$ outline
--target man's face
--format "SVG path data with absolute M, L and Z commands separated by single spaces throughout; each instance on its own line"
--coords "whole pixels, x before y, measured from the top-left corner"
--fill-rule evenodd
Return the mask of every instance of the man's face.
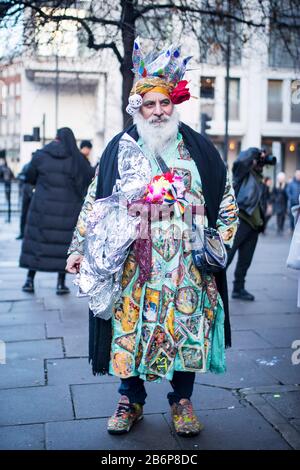
M 297 170 L 295 173 L 295 177 L 297 181 L 300 181 L 300 170 Z
M 157 92 L 152 92 L 150 91 L 144 95 L 143 99 L 143 103 L 140 109 L 140 111 L 145 120 L 147 120 L 155 126 L 159 126 L 163 123 L 167 121 L 172 114 L 174 106 L 169 97 L 161 93 Z
M 88 158 L 92 150 L 92 149 L 88 147 L 85 147 L 81 148 L 81 153 L 87 158 Z

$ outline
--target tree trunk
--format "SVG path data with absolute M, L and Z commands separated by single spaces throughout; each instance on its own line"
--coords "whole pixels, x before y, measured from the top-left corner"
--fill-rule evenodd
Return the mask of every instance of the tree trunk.
M 122 37 L 124 52 L 124 57 L 120 69 L 122 76 L 122 103 L 123 125 L 124 128 L 131 124 L 132 120 L 130 116 L 126 113 L 126 107 L 128 103 L 128 98 L 133 85 L 134 75 L 131 70 L 133 66 L 132 61 L 132 54 L 135 36 L 134 6 L 133 7 L 134 0 L 121 0 L 122 12 Z

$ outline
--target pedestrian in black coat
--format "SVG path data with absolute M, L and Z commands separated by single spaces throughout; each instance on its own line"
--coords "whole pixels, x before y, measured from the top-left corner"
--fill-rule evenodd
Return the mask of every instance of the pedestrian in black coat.
M 273 213 L 276 214 L 277 222 L 277 233 L 282 235 L 284 228 L 284 224 L 287 211 L 288 200 L 286 184 L 286 180 L 285 173 L 281 172 L 277 174 L 277 183 L 275 188 L 273 189 L 271 198 L 273 205 Z
M 26 173 L 29 167 L 29 162 L 23 166 L 21 171 L 17 177 L 19 181 L 21 198 L 22 198 L 21 212 L 20 223 L 20 235 L 15 239 L 19 240 L 23 239 L 28 212 L 33 194 L 34 186 L 26 182 Z
M 35 186 L 35 191 L 33 195 L 29 210 L 20 259 L 20 266 L 29 270 L 26 282 L 22 289 L 27 292 L 34 292 L 33 282 L 36 271 L 53 272 L 58 272 L 57 294 L 65 294 L 70 291 L 65 285 L 65 265 L 68 249 L 85 194 L 93 176 L 93 170 L 89 163 L 79 151 L 73 132 L 68 128 L 58 129 L 56 139 L 41 149 L 36 151 L 30 163 L 26 176 L 26 182 Z
M 239 208 L 239 214 L 240 224 L 232 247 L 228 255 L 228 268 L 238 250 L 238 258 L 234 274 L 232 298 L 248 301 L 254 301 L 256 297 L 245 289 L 245 285 L 246 275 L 251 264 L 258 239 L 259 233 L 263 232 L 265 225 L 265 220 L 268 198 L 268 188 L 264 183 L 262 174 L 266 153 L 260 149 L 255 147 L 251 147 L 239 154 L 233 165 L 233 183 Z

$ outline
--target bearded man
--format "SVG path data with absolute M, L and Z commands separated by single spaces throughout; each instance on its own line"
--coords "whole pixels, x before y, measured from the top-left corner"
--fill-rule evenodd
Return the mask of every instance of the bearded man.
M 196 372 L 225 372 L 225 346 L 230 346 L 230 326 L 228 312 L 228 299 L 225 271 L 215 275 L 200 273 L 194 263 L 187 235 L 189 227 L 185 225 L 179 227 L 182 217 L 182 211 L 175 210 L 172 217 L 164 220 L 151 220 L 151 268 L 147 278 L 140 280 L 141 268 L 134 245 L 130 249 L 123 270 L 121 299 L 114 306 L 111 320 L 97 319 L 90 310 L 89 358 L 92 364 L 94 374 L 111 374 L 121 378 L 119 390 L 121 397 L 115 412 L 108 422 L 108 433 L 121 434 L 129 431 L 134 424 L 143 417 L 143 408 L 146 398 L 145 381 L 159 382 L 165 377 L 174 389 L 167 394 L 176 433 L 183 436 L 197 435 L 203 427 L 194 412 L 191 400 Z M 135 124 L 125 131 L 135 140 L 151 164 L 152 177 L 159 179 L 163 172 L 180 182 L 182 193 L 181 202 L 173 199 L 172 203 L 183 210 L 190 206 L 205 206 L 205 212 L 201 219 L 203 225 L 218 229 L 226 245 L 232 245 L 237 225 L 237 208 L 233 190 L 224 164 L 214 146 L 205 138 L 180 121 L 175 105 L 190 98 L 187 82 L 182 80 L 189 58 L 181 59 L 179 48 L 172 47 L 161 53 L 154 60 L 143 57 L 137 39 L 134 44 L 133 61 L 136 78 L 127 110 L 133 117 Z M 118 161 L 119 143 L 125 132 L 121 132 L 109 143 L 101 158 L 97 175 L 91 186 L 80 215 L 71 246 L 66 269 L 72 273 L 77 273 L 83 258 L 86 222 L 91 205 L 95 200 L 110 196 L 118 176 Z

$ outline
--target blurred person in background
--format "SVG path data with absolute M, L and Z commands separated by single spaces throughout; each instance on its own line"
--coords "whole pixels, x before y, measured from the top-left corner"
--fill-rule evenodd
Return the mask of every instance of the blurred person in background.
M 20 188 L 21 198 L 21 206 L 20 229 L 20 235 L 15 239 L 19 240 L 24 238 L 24 233 L 27 216 L 34 189 L 34 186 L 26 181 L 26 176 L 29 166 L 29 162 L 23 166 L 21 171 L 17 177 L 20 183 L 21 189 Z
M 279 172 L 277 176 L 276 182 L 276 186 L 274 188 L 272 192 L 271 198 L 273 206 L 273 214 L 276 215 L 277 223 L 277 233 L 282 235 L 284 228 L 284 224 L 287 211 L 288 199 L 286 188 L 286 176 L 284 172 Z
M 92 151 L 93 146 L 91 142 L 92 141 L 86 140 L 82 140 L 80 144 L 80 152 L 85 156 L 88 161 L 90 156 L 90 155 Z
M 4 183 L 4 186 L 5 198 L 7 202 L 7 222 L 10 223 L 11 219 L 11 185 L 13 178 L 14 180 L 14 175 L 12 171 L 8 165 L 6 160 L 5 151 L 1 151 L 0 156 L 0 182 Z
M 296 170 L 294 177 L 291 182 L 288 183 L 286 190 L 288 198 L 288 206 L 290 223 L 290 227 L 291 231 L 293 231 L 295 226 L 294 219 L 294 217 L 292 213 L 292 209 L 293 207 L 298 205 L 299 198 L 300 192 L 300 170 Z
M 57 131 L 56 139 L 35 152 L 26 172 L 26 182 L 35 186 L 35 189 L 30 206 L 25 230 L 20 259 L 20 266 L 28 270 L 27 279 L 22 289 L 26 292 L 34 293 L 34 279 L 36 271 L 57 272 L 58 276 L 56 294 L 60 295 L 69 293 L 69 289 L 65 284 L 65 261 L 68 248 L 72 238 L 72 234 L 88 187 L 92 178 L 91 167 L 79 150 L 72 130 L 68 128 L 62 128 Z
M 258 235 L 264 231 L 266 218 L 268 195 L 268 188 L 264 183 L 262 172 L 265 164 L 270 164 L 275 165 L 276 158 L 267 154 L 265 150 L 253 147 L 241 152 L 233 165 L 233 183 L 239 209 L 239 214 L 240 224 L 231 250 L 229 251 L 227 268 L 231 263 L 235 254 L 238 250 L 238 258 L 234 274 L 234 285 L 232 294 L 232 298 L 248 301 L 255 301 L 255 296 L 245 289 L 245 280 L 247 272 L 251 264 L 258 239 Z
M 266 202 L 265 224 L 262 234 L 266 235 L 266 231 L 267 225 L 273 214 L 272 195 L 272 185 L 273 183 L 271 178 L 269 177 L 265 177 L 263 181 L 265 186 Z
M 85 157 L 86 162 L 87 170 L 89 173 L 91 179 L 95 176 L 95 172 L 96 168 L 91 165 L 90 157 L 92 150 L 93 146 L 90 140 L 82 140 L 80 144 L 80 150 L 81 154 Z

